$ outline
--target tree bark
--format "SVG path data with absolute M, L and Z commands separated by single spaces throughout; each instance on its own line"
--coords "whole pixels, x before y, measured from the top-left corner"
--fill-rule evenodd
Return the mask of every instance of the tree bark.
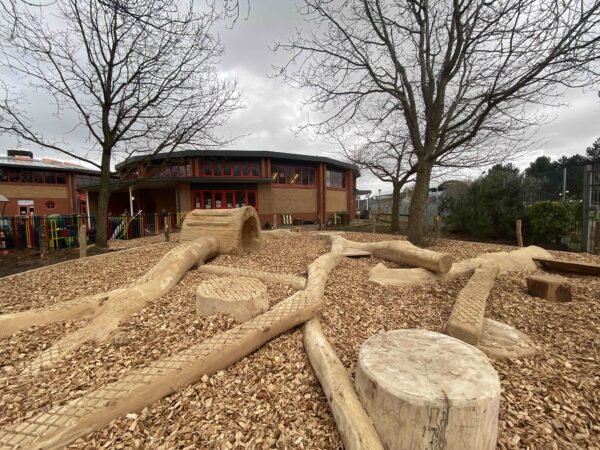
M 111 175 L 110 170 L 110 161 L 111 151 L 103 151 L 101 167 L 101 172 L 99 193 L 97 210 L 95 215 L 96 223 L 96 236 L 95 245 L 100 248 L 106 248 L 108 245 L 107 227 L 108 205 L 111 193 L 110 180 Z
M 391 214 L 392 214 L 391 221 L 391 233 L 399 233 L 399 219 L 400 197 L 400 193 L 402 184 L 398 182 L 393 183 L 392 203 Z
M 424 225 L 430 179 L 433 163 L 429 161 L 424 160 L 419 162 L 413 195 L 410 203 L 409 212 L 408 228 L 407 232 L 409 241 L 413 244 L 419 246 L 423 246 L 425 241 Z

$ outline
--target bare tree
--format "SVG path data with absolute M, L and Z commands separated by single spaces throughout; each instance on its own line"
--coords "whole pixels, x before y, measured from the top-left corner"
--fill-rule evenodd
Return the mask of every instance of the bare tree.
M 412 181 L 416 172 L 416 158 L 407 135 L 389 129 L 374 134 L 370 131 L 357 133 L 349 144 L 341 140 L 337 141 L 343 150 L 344 156 L 351 162 L 368 171 L 381 181 L 392 183 L 391 232 L 399 232 L 399 218 L 401 194 L 402 189 L 408 182 Z
M 223 144 L 214 132 L 239 105 L 235 83 L 223 82 L 217 75 L 216 65 L 223 52 L 222 44 L 211 31 L 219 17 L 214 8 L 206 7 L 199 12 L 192 1 L 183 6 L 178 0 L 122 0 L 107 2 L 76 0 L 57 0 L 53 5 L 42 7 L 19 5 L 13 22 L 3 24 L 2 33 L 4 63 L 26 83 L 29 88 L 45 90 L 53 96 L 60 117 L 74 112 L 78 118 L 72 128 L 83 127 L 88 134 L 89 147 L 86 153 L 70 144 L 63 136 L 44 136 L 32 122 L 16 92 L 11 92 L 0 105 L 0 131 L 13 133 L 21 139 L 60 152 L 98 167 L 101 171 L 96 228 L 96 245 L 105 246 L 107 242 L 107 213 L 111 187 L 111 164 L 115 156 L 125 157 L 143 154 L 151 157 L 159 153 L 169 153 L 176 149 Z M 100 163 L 92 156 L 100 152 Z
M 537 122 L 536 105 L 552 104 L 565 87 L 588 84 L 599 76 L 593 64 L 600 59 L 600 0 L 438 0 L 305 0 L 301 12 L 315 27 L 309 32 L 298 32 L 288 43 L 277 46 L 291 53 L 290 61 L 281 71 L 282 76 L 293 85 L 311 90 L 307 101 L 319 114 L 320 119 L 309 124 L 319 133 L 329 134 L 351 126 L 354 119 L 366 110 L 386 116 L 391 109 L 399 108 L 418 162 L 414 194 L 410 207 L 408 237 L 414 244 L 422 244 L 424 217 L 432 169 L 443 157 L 447 166 L 473 165 L 475 160 L 487 161 L 485 146 L 493 148 L 498 158 L 511 152 L 511 145 L 499 145 L 499 140 L 518 139 L 523 131 Z

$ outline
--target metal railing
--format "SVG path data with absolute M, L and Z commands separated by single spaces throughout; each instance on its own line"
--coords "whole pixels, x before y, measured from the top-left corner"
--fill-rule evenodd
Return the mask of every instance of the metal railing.
M 12 216 L 0 218 L 0 250 L 40 249 L 40 240 L 45 232 L 49 250 L 54 250 L 68 248 L 74 248 L 79 246 L 78 232 L 81 225 L 87 225 L 87 243 L 94 243 L 96 236 L 96 218 L 82 215 L 51 215 L 49 216 Z M 150 214 L 139 213 L 134 216 L 124 215 L 108 215 L 107 230 L 109 239 L 131 239 L 156 235 L 164 232 L 165 220 L 172 230 L 179 229 L 187 212 L 180 213 Z

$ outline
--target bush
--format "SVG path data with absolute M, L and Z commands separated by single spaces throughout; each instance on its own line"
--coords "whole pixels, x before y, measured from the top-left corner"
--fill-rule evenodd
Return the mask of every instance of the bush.
M 539 201 L 527 207 L 527 216 L 531 241 L 535 243 L 550 243 L 559 244 L 561 240 L 567 233 L 570 227 L 579 222 L 581 215 L 581 202 L 574 202 L 570 203 L 555 201 Z
M 524 192 L 531 189 L 532 180 L 523 176 L 516 167 L 509 165 L 496 165 L 483 176 L 474 181 L 462 195 L 455 197 L 444 198 L 440 206 L 440 211 L 444 217 L 444 222 L 448 227 L 479 238 L 508 239 L 515 239 L 515 219 L 523 217 L 525 211 L 522 200 Z

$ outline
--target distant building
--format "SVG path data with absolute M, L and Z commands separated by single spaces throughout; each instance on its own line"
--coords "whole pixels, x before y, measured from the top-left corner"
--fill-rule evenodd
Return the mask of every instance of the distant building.
M 99 182 L 99 171 L 86 168 L 77 164 L 63 162 L 45 158 L 34 160 L 32 151 L 22 150 L 8 150 L 6 156 L 0 156 L 0 193 L 9 200 L 4 211 L 6 215 L 87 214 L 87 203 L 85 194 L 77 191 L 82 187 Z
M 131 158 L 115 166 L 119 179 L 114 185 L 108 210 L 117 215 L 129 210 L 151 213 L 186 211 L 193 209 L 224 209 L 250 205 L 257 209 L 262 223 L 271 222 L 275 213 L 278 224 L 282 223 L 282 214 L 289 215 L 296 219 L 325 222 L 331 213 L 347 212 L 353 218 L 355 213 L 355 194 L 356 178 L 360 175 L 357 166 L 325 157 L 266 151 L 209 150 L 195 150 L 156 155 L 151 161 L 145 156 Z M 96 210 L 98 185 L 83 187 L 80 191 L 89 195 L 92 214 Z

